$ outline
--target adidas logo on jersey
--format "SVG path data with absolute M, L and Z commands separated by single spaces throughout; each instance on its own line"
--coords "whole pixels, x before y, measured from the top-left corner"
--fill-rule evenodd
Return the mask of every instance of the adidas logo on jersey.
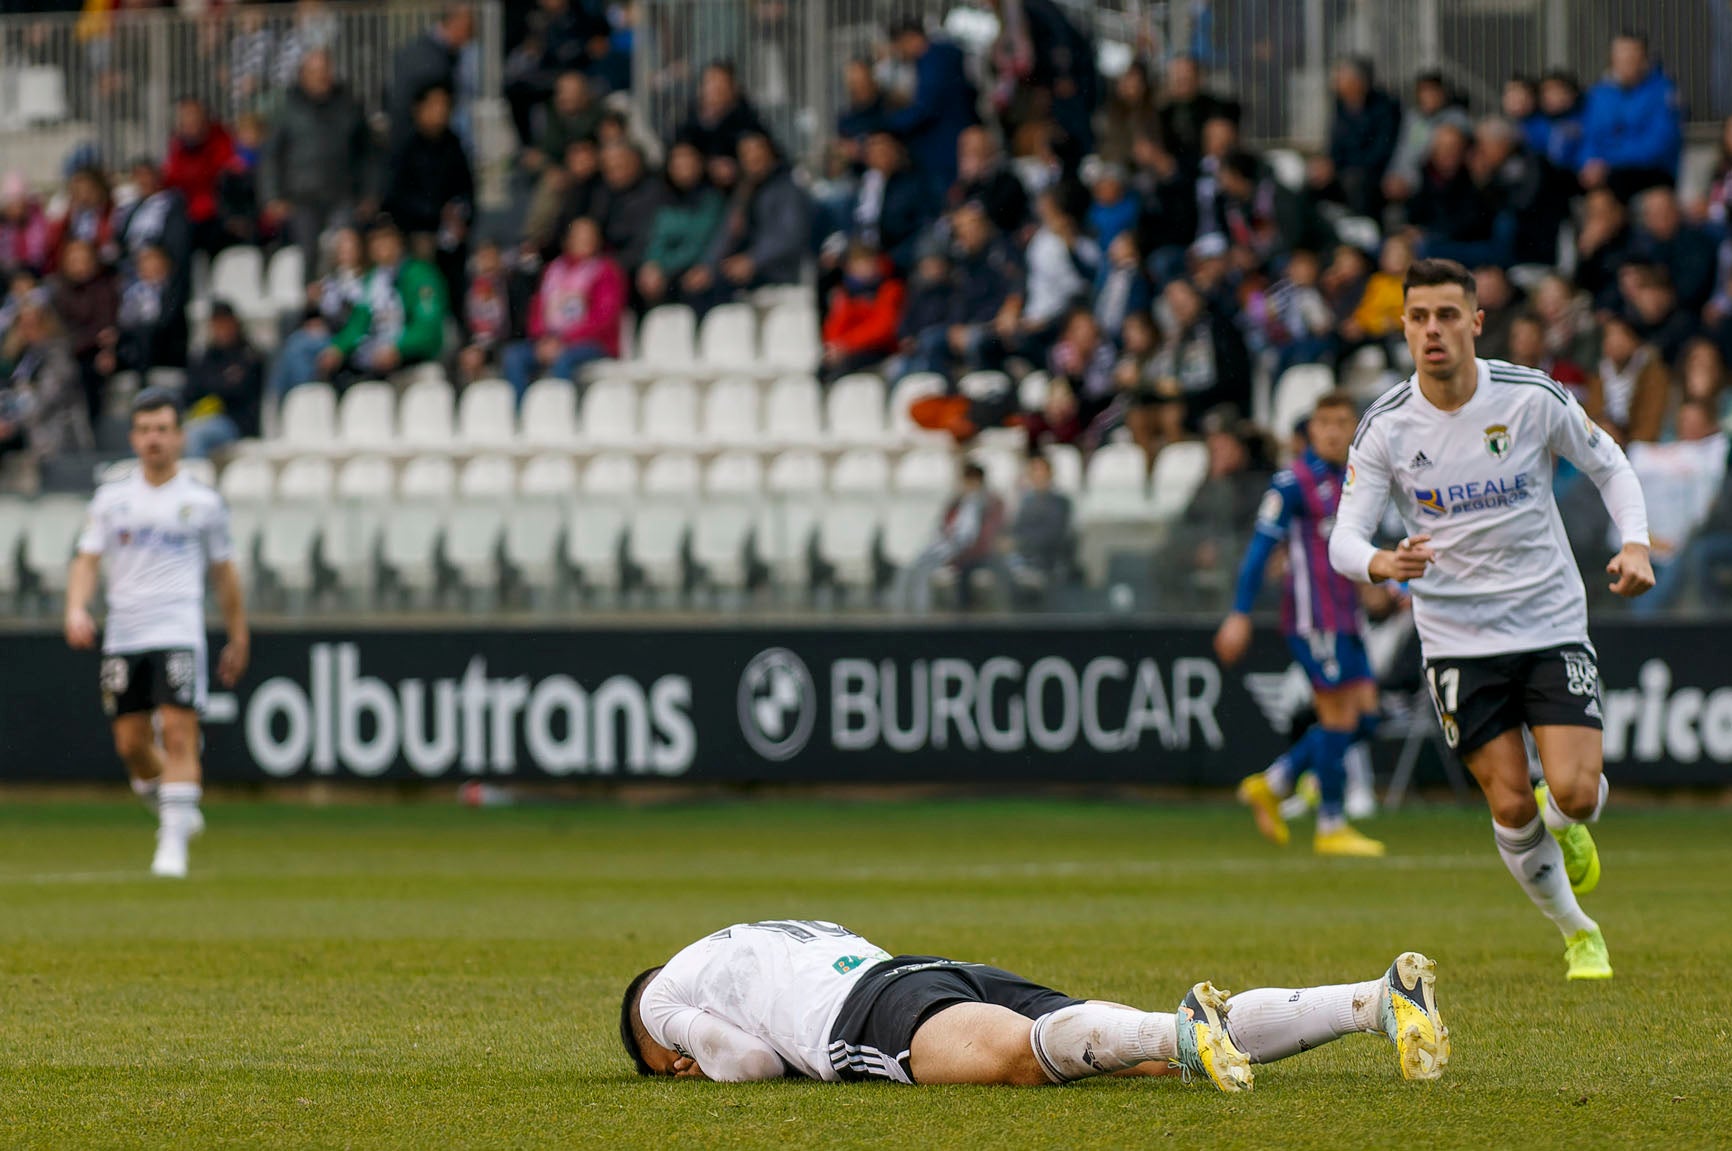
M 1415 471 L 1423 470 L 1432 466 L 1433 462 L 1422 449 L 1413 458 L 1410 462 L 1410 468 Z

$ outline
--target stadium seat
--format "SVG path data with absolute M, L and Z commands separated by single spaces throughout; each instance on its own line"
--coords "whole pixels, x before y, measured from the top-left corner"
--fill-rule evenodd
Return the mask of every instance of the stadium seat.
M 1181 517 L 1207 477 L 1209 465 L 1209 453 L 1206 445 L 1195 440 L 1166 445 L 1156 457 L 1150 482 L 1151 513 L 1157 520 L 1168 521 Z
M 1376 220 L 1363 216 L 1345 216 L 1335 222 L 1336 233 L 1341 242 L 1351 245 L 1375 256 L 1381 246 L 1382 238 L 1381 229 Z
M 412 494 L 392 505 L 381 526 L 379 547 L 381 563 L 395 577 L 397 584 L 419 604 L 425 606 L 438 586 L 439 567 L 438 558 L 439 543 L 447 511 L 447 501 Z M 406 468 L 405 481 L 410 477 Z
M 505 565 L 530 592 L 532 598 L 540 598 L 553 589 L 557 581 L 559 545 L 565 517 L 562 502 L 549 497 L 525 495 L 514 501 L 505 511 L 500 550 Z
M 586 586 L 601 589 L 617 589 L 620 585 L 620 551 L 630 512 L 628 504 L 622 500 L 581 500 L 571 508 L 565 526 L 565 550 L 567 562 L 579 573 Z
M 663 589 L 679 585 L 683 578 L 683 555 L 688 526 L 691 520 L 701 480 L 701 471 L 696 457 L 683 454 L 664 454 L 653 458 L 644 470 L 642 481 L 643 498 L 634 505 L 630 530 L 629 549 L 631 557 L 650 585 Z
M 304 254 L 298 244 L 287 244 L 280 248 L 271 256 L 266 269 L 266 298 L 277 312 L 299 313 L 307 307 L 306 273 Z
M 472 459 L 462 468 L 457 487 L 458 494 L 466 500 L 508 500 L 516 490 L 516 470 L 512 458 L 498 455 L 482 455 Z
M 759 417 L 760 391 L 758 384 L 751 379 L 732 377 L 718 380 L 709 386 L 704 395 L 700 439 L 703 444 L 720 447 L 752 445 L 760 441 Z
M 816 445 L 823 440 L 823 426 L 820 414 L 820 398 L 818 384 L 809 377 L 785 377 L 775 381 L 771 387 L 765 409 L 764 432 L 761 442 L 770 447 L 802 447 Z
M 811 372 L 817 369 L 821 350 L 818 317 L 810 302 L 788 302 L 773 306 L 765 317 L 762 335 L 763 362 L 769 367 L 779 371 Z
M 235 245 L 216 253 L 211 268 L 210 297 L 212 302 L 228 302 L 241 316 L 252 317 L 274 310 L 264 295 L 264 270 L 262 254 L 259 248 L 245 245 Z
M 1050 374 L 1044 371 L 1033 371 L 1024 376 L 1018 386 L 1018 405 L 1024 412 L 1040 412 L 1045 408 L 1051 384 Z
M 689 307 L 677 305 L 660 305 L 650 310 L 644 318 L 637 340 L 643 366 L 652 369 L 689 370 L 695 363 L 695 315 Z
M 337 502 L 327 510 L 328 520 L 321 541 L 321 556 L 325 565 L 335 573 L 341 586 L 362 604 L 369 602 L 375 583 L 375 562 L 381 526 L 389 511 L 389 500 L 396 480 L 390 460 L 379 456 L 361 456 L 348 460 L 338 473 L 336 488 Z
M 1291 191 L 1301 191 L 1304 185 L 1306 174 L 1304 157 L 1296 150 L 1282 148 L 1268 149 L 1262 154 L 1264 160 L 1278 184 Z
M 930 544 L 937 538 L 940 517 L 947 503 L 944 499 L 927 496 L 903 496 L 890 506 L 883 525 L 882 550 L 885 560 L 899 568 L 907 566 Z
M 969 453 L 969 458 L 980 465 L 985 472 L 988 487 L 1002 496 L 1013 497 L 1019 492 L 1027 458 L 1026 451 L 1017 448 L 977 447 Z
M 266 509 L 250 504 L 242 504 L 230 509 L 230 535 L 233 552 L 232 560 L 242 584 L 243 589 L 253 587 L 256 581 L 255 558 L 262 521 L 268 513 Z
M 321 456 L 302 456 L 291 460 L 284 466 L 276 481 L 276 495 L 278 499 L 305 502 L 326 502 L 332 497 L 334 478 L 331 462 Z
M 226 466 L 220 478 L 219 490 L 225 501 L 232 505 L 238 503 L 264 504 L 270 500 L 274 487 L 274 470 L 268 460 L 257 456 L 237 458 Z
M 1052 467 L 1054 489 L 1075 498 L 1082 492 L 1083 468 L 1081 454 L 1077 446 L 1066 444 L 1053 444 L 1046 447 L 1044 453 Z
M 337 402 L 334 389 L 329 384 L 309 382 L 293 387 L 283 397 L 280 414 L 280 438 L 273 447 L 291 453 L 329 450 L 335 438 Z
M 579 442 L 577 419 L 577 388 L 570 380 L 551 378 L 533 382 L 522 397 L 520 416 L 520 442 L 525 449 L 569 449 Z
M 808 451 L 787 451 L 773 459 L 766 474 L 766 489 L 771 497 L 762 504 L 754 534 L 757 552 L 779 581 L 791 583 L 803 580 L 809 568 L 809 548 L 820 513 L 825 479 L 823 461 L 816 453 Z
M 591 459 L 582 476 L 582 490 L 587 495 L 608 495 L 628 497 L 636 494 L 639 480 L 639 470 L 637 462 L 632 456 L 620 454 L 603 454 Z
M 1146 519 L 1151 512 L 1148 499 L 1147 460 L 1141 448 L 1129 443 L 1113 443 L 1101 447 L 1089 459 L 1086 471 L 1086 485 L 1080 510 L 1082 519 Z
M 749 303 L 730 303 L 715 307 L 706 314 L 698 329 L 699 363 L 712 370 L 754 370 L 761 366 L 758 361 L 756 312 Z
M 696 456 L 680 453 L 668 453 L 653 457 L 642 472 L 641 490 L 644 494 L 654 496 L 693 495 L 698 492 L 701 482 L 701 470 Z
M 817 523 L 816 552 L 821 562 L 830 568 L 833 583 L 849 587 L 870 588 L 875 580 L 875 548 L 881 519 L 886 509 L 882 493 L 875 498 L 851 491 L 827 502 Z
M 958 474 L 957 463 L 952 453 L 937 448 L 926 448 L 908 452 L 895 465 L 892 485 L 897 493 L 948 493 L 955 487 Z
M 856 373 L 842 378 L 831 385 L 827 399 L 826 421 L 829 441 L 838 444 L 883 444 L 889 439 L 885 423 L 886 400 L 883 380 L 875 375 Z
M 380 456 L 358 456 L 345 462 L 338 474 L 336 485 L 336 497 L 341 500 L 363 500 L 382 501 L 388 499 L 394 489 L 394 471 L 389 460 Z
M 449 500 L 454 493 L 456 477 L 454 465 L 447 456 L 416 456 L 404 466 L 398 485 L 399 496 L 407 500 Z
M 454 573 L 459 584 L 470 593 L 492 593 L 500 585 L 500 546 L 507 508 L 504 497 L 459 500 L 448 512 L 444 522 L 442 555 L 445 563 Z
M 997 371 L 975 371 L 962 376 L 957 385 L 958 393 L 972 400 L 987 400 L 1008 394 L 1011 389 L 1010 379 L 1005 373 Z
M 698 442 L 699 399 L 697 386 L 688 379 L 658 379 L 649 386 L 642 400 L 641 417 L 642 440 L 663 447 L 690 447 Z
M 20 559 L 20 546 L 29 522 L 29 505 L 21 499 L 0 499 L 0 595 L 10 600 L 19 589 Z
M 296 597 L 308 595 L 314 590 L 317 574 L 315 555 L 319 539 L 327 519 L 327 510 L 322 499 L 308 500 L 279 500 L 261 520 L 258 547 L 258 565 L 282 591 Z
M 763 465 L 756 455 L 740 452 L 717 456 L 705 469 L 704 488 L 707 497 L 692 522 L 690 548 L 693 561 L 713 585 L 725 588 L 743 588 L 750 576 L 748 546 L 759 518 L 764 482 Z
M 824 489 L 825 477 L 822 459 L 816 453 L 808 451 L 785 451 L 773 459 L 766 474 L 766 489 L 773 493 L 788 495 L 816 495 Z
M 337 408 L 338 435 L 337 440 L 343 449 L 352 452 L 362 450 L 391 450 L 395 445 L 395 391 L 383 382 L 372 381 L 353 384 L 343 394 Z
M 449 383 L 424 379 L 409 386 L 402 394 L 398 404 L 399 440 L 403 446 L 417 450 L 450 448 L 454 437 L 454 395 Z
M 524 464 L 518 483 L 520 493 L 527 497 L 543 497 L 566 498 L 576 494 L 578 488 L 577 467 L 573 458 L 566 455 L 543 454 L 533 457 Z
M 936 446 L 952 446 L 955 441 L 948 432 L 919 427 L 912 419 L 911 407 L 916 400 L 930 396 L 944 395 L 949 391 L 948 381 L 940 373 L 911 373 L 898 381 L 890 391 L 888 402 L 887 418 L 890 437 L 897 442 L 908 444 L 930 444 Z
M 502 380 L 476 380 L 465 387 L 459 396 L 457 418 L 457 439 L 464 448 L 508 449 L 516 437 L 516 396 L 509 383 Z
M 59 595 L 65 592 L 69 566 L 77 538 L 86 519 L 86 501 L 78 497 L 46 496 L 30 504 L 23 535 L 22 560 L 24 571 L 33 576 L 39 589 L 45 593 Z
M 635 385 L 625 380 L 603 379 L 590 384 L 582 400 L 581 439 L 586 444 L 595 448 L 636 446 L 638 438 L 637 394 Z
M 1298 364 L 1286 370 L 1277 382 L 1274 396 L 1270 430 L 1282 451 L 1298 422 L 1312 411 L 1318 399 L 1336 387 L 1334 371 L 1326 365 L 1314 364 Z
M 836 460 L 831 473 L 829 488 L 833 493 L 871 495 L 887 492 L 890 487 L 890 468 L 886 456 L 881 452 L 865 449 L 854 449 L 843 454 Z
M 765 481 L 763 464 L 757 455 L 744 451 L 721 454 L 712 459 L 704 471 L 703 488 L 710 495 L 731 495 L 754 496 L 763 491 Z

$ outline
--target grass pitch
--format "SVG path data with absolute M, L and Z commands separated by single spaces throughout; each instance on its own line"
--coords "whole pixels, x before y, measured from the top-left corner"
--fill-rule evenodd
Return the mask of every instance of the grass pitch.
M 1673 809 L 1616 810 L 1599 829 L 1606 879 L 1586 906 L 1605 926 L 1618 976 L 1609 986 L 1565 983 L 1560 941 L 1502 870 L 1483 812 L 1409 811 L 1367 825 L 1393 845 L 1387 862 L 1327 861 L 1265 846 L 1232 808 L 1023 801 L 857 804 L 776 801 L 646 808 L 294 807 L 215 803 L 188 882 L 150 880 L 151 825 L 137 806 L 23 804 L 0 809 L 0 1145 L 51 1148 L 115 1146 L 426 1147 L 1466 1147 L 1725 1146 L 1731 1113 L 1732 987 L 1723 976 L 1732 936 L 1726 885 L 1732 859 L 1725 812 Z M 1169 1010 L 1195 979 L 1235 988 L 1369 979 L 1408 947 L 1434 956 L 1456 1056 L 1443 1082 L 1405 1085 L 1384 1040 L 1357 1036 L 1259 1071 L 1255 1093 L 1234 1098 L 1174 1081 L 1096 1081 L 1062 1090 L 931 1088 L 789 1082 L 735 1086 L 637 1080 L 616 1042 L 617 996 L 629 975 L 726 922 L 769 917 L 836 918 L 888 948 L 994 962 L 1069 991 Z

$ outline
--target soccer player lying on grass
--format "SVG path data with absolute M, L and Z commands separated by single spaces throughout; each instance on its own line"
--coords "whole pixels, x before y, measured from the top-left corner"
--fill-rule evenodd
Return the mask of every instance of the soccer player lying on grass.
M 828 1081 L 882 1079 L 907 1084 L 1045 1085 L 1106 1074 L 1205 1077 L 1227 1092 L 1250 1089 L 1253 1064 L 1272 1062 L 1356 1032 L 1384 1034 L 1394 1043 L 1405 1079 L 1436 1079 L 1449 1059 L 1449 1034 L 1437 1009 L 1433 961 L 1414 952 L 1403 953 L 1382 977 L 1359 983 L 1299 989 L 1265 988 L 1230 996 L 1205 982 L 1193 986 L 1172 1015 L 1068 996 L 998 968 L 935 957 L 891 954 L 833 922 L 779 920 L 731 925 L 683 949 L 664 965 L 640 973 L 626 988 L 619 1023 L 624 1046 L 641 1074 L 737 1082 L 799 1076 Z

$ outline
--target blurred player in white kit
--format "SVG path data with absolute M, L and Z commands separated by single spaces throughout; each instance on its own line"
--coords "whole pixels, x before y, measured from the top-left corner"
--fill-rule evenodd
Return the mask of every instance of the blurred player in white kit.
M 132 406 L 130 442 L 139 464 L 130 474 L 102 485 L 94 495 L 69 574 L 64 625 L 68 645 L 81 651 L 96 647 L 98 631 L 89 609 L 106 559 L 107 615 L 102 633 L 100 683 L 104 708 L 111 720 L 116 749 L 131 776 L 133 789 L 159 817 L 158 842 L 151 869 L 156 876 L 182 878 L 187 874 L 189 841 L 203 831 L 199 719 L 206 700 L 207 666 L 204 605 L 207 570 L 224 622 L 228 640 L 219 658 L 218 675 L 224 686 L 233 687 L 247 669 L 250 641 L 242 588 L 232 557 L 228 511 L 218 493 L 179 470 L 184 434 L 176 396 L 159 388 L 141 392 Z

